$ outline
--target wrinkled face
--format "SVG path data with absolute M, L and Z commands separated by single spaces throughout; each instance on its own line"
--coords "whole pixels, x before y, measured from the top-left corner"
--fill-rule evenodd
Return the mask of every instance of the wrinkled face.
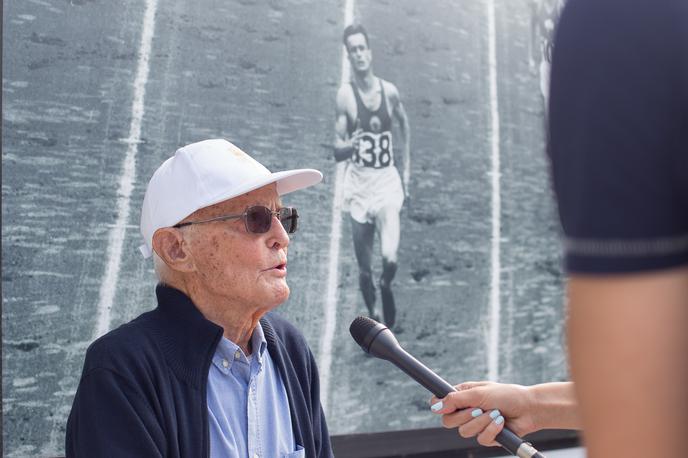
M 346 40 L 348 56 L 350 62 L 353 70 L 357 72 L 366 72 L 370 67 L 372 58 L 372 54 L 365 37 L 362 33 L 359 33 L 348 36 Z
M 287 247 L 289 243 L 288 235 L 277 218 L 273 216 L 270 231 L 261 234 L 247 233 L 243 219 L 237 219 L 193 225 L 182 229 L 188 232 L 184 237 L 193 256 L 200 292 L 218 304 L 228 301 L 239 304 L 247 310 L 266 311 L 274 308 L 285 301 L 289 295 L 289 288 L 286 281 Z M 243 195 L 197 211 L 184 221 L 190 221 L 213 218 L 225 215 L 243 213 L 248 206 L 263 205 L 276 211 L 281 205 L 274 183 Z

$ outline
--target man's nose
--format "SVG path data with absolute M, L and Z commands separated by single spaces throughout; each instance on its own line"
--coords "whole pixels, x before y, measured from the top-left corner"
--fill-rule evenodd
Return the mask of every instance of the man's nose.
M 281 222 L 277 216 L 273 214 L 269 234 L 268 245 L 272 248 L 286 248 L 288 245 L 290 240 L 289 236 Z

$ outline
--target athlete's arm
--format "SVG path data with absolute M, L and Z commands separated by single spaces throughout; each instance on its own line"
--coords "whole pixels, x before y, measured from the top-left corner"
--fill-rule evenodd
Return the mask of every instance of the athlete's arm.
M 347 105 L 351 97 L 350 89 L 346 86 L 341 86 L 337 94 L 336 105 L 335 136 L 334 145 L 334 156 L 336 161 L 340 162 L 351 158 L 358 139 L 357 133 L 358 128 L 350 138 L 347 131 L 348 114 L 347 113 Z
M 403 164 L 402 179 L 406 198 L 410 195 L 409 189 L 410 175 L 410 130 L 409 121 L 396 86 L 391 83 L 389 92 L 393 110 L 393 114 L 399 123 L 400 131 L 404 140 L 403 151 Z

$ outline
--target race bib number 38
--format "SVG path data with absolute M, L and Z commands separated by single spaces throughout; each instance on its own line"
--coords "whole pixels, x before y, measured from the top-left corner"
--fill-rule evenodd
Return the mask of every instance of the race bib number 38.
M 383 168 L 392 165 L 392 147 L 391 132 L 386 131 L 379 134 L 368 132 L 363 133 L 359 140 L 359 146 L 358 150 L 354 152 L 353 161 L 357 166 L 376 168 Z

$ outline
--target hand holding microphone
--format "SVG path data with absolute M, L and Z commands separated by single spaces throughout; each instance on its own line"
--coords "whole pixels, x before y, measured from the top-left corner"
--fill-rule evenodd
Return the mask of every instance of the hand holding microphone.
M 457 391 L 450 393 L 441 400 L 435 397 L 431 401 L 431 411 L 442 416 L 442 425 L 447 428 L 457 428 L 460 435 L 465 438 L 476 437 L 479 444 L 486 446 L 500 445 L 496 440 L 496 436 L 504 426 L 504 417 L 508 418 L 510 428 L 515 434 L 522 436 L 536 431 L 540 429 L 536 415 L 539 409 L 531 387 L 513 384 L 509 384 L 481 381 L 479 382 L 465 382 L 455 387 Z M 494 407 L 500 408 L 497 412 Z
M 367 317 L 358 317 L 351 323 L 350 330 L 351 335 L 364 351 L 376 357 L 390 361 L 431 392 L 438 398 L 445 398 L 448 394 L 456 391 L 454 387 L 440 377 L 408 353 L 401 347 L 391 331 L 383 325 Z M 503 428 L 497 435 L 496 439 L 504 448 L 514 455 L 523 458 L 545 458 L 538 451 L 507 428 Z

